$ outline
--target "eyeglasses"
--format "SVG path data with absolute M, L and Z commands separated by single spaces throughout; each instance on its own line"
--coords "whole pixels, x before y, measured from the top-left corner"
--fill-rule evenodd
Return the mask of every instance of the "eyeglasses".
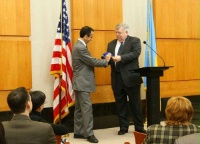
M 43 104 L 43 105 L 47 103 L 46 100 Z

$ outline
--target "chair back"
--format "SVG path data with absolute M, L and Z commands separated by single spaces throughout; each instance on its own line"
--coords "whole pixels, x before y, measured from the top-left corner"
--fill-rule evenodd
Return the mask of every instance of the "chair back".
M 133 134 L 134 132 L 135 140 L 136 144 L 141 144 L 144 140 L 146 138 L 146 134 L 134 131 Z
M 56 135 L 57 144 L 61 144 L 61 136 L 60 135 Z
M 56 144 L 61 144 L 61 136 L 59 135 L 55 135 L 57 142 Z M 70 142 L 65 142 L 65 144 L 70 144 Z

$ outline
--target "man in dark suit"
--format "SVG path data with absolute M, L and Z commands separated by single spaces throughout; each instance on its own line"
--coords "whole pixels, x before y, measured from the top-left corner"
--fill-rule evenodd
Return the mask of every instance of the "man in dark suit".
M 105 56 L 105 59 L 97 59 L 91 56 L 90 53 L 87 48 L 87 43 L 91 41 L 93 36 L 94 31 L 91 27 L 85 26 L 80 30 L 80 37 L 78 40 L 75 44 L 72 51 L 72 55 L 73 77 L 73 88 L 75 92 L 76 104 L 75 102 L 74 123 L 74 138 L 87 138 L 88 141 L 92 143 L 98 143 L 98 139 L 94 136 L 93 127 L 93 122 L 92 105 L 90 97 L 90 92 L 94 92 L 95 88 L 95 82 L 94 67 L 104 67 L 108 66 L 108 62 L 110 59 L 111 55 L 109 54 Z
M 119 129 L 118 135 L 122 135 L 128 132 L 129 124 L 129 112 L 128 103 L 130 108 L 130 109 L 133 120 L 135 127 L 135 131 L 141 132 L 145 133 L 143 122 L 142 110 L 141 105 L 140 90 L 142 79 L 139 74 L 134 72 L 134 70 L 139 68 L 139 64 L 138 59 L 141 52 L 141 46 L 140 39 L 136 37 L 132 37 L 128 35 L 128 25 L 123 23 L 121 23 L 116 26 L 116 39 L 115 39 L 108 43 L 108 45 L 107 52 L 111 53 L 113 56 L 111 60 L 110 59 L 111 73 L 111 80 L 112 88 L 114 95 L 116 103 L 118 114 L 120 126 L 120 131 Z M 129 104 L 127 101 L 127 95 L 128 97 Z
M 35 144 L 56 144 L 55 133 L 54 135 L 53 130 L 50 124 L 48 124 L 40 122 L 32 121 L 29 117 L 29 113 L 31 112 L 32 108 L 32 103 L 31 98 L 27 91 L 24 87 L 20 87 L 10 92 L 7 98 L 7 101 L 9 106 L 11 110 L 14 114 L 13 118 L 9 121 L 2 122 L 3 125 L 5 130 L 5 136 L 7 144 L 30 144 L 28 143 Z

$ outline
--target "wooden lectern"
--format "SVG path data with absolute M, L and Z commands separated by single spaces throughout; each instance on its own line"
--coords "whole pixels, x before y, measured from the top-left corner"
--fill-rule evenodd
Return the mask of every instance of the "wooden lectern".
M 140 73 L 140 76 L 145 77 L 147 77 L 147 89 L 146 93 L 147 109 L 147 126 L 149 126 L 153 124 L 160 124 L 160 76 L 163 76 L 163 71 L 168 69 L 174 66 L 165 66 L 161 67 L 145 67 L 134 70 L 134 72 Z

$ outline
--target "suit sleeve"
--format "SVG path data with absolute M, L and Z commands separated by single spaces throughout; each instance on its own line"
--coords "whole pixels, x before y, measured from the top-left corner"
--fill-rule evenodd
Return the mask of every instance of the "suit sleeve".
M 104 59 L 99 59 L 92 57 L 87 49 L 82 47 L 79 47 L 78 53 L 81 58 L 81 62 L 82 61 L 87 64 L 94 67 L 100 67 L 104 66 L 104 67 L 108 66 L 108 62 Z
M 56 138 L 52 128 L 50 124 L 49 126 L 49 133 L 48 140 L 48 144 L 56 144 Z
M 139 38 L 133 38 L 130 43 L 129 43 L 127 47 L 130 47 L 128 48 L 129 50 L 128 54 L 126 51 L 125 54 L 121 55 L 121 61 L 122 63 L 126 63 L 135 59 L 138 59 L 139 55 L 140 57 L 141 49 L 141 43 Z

